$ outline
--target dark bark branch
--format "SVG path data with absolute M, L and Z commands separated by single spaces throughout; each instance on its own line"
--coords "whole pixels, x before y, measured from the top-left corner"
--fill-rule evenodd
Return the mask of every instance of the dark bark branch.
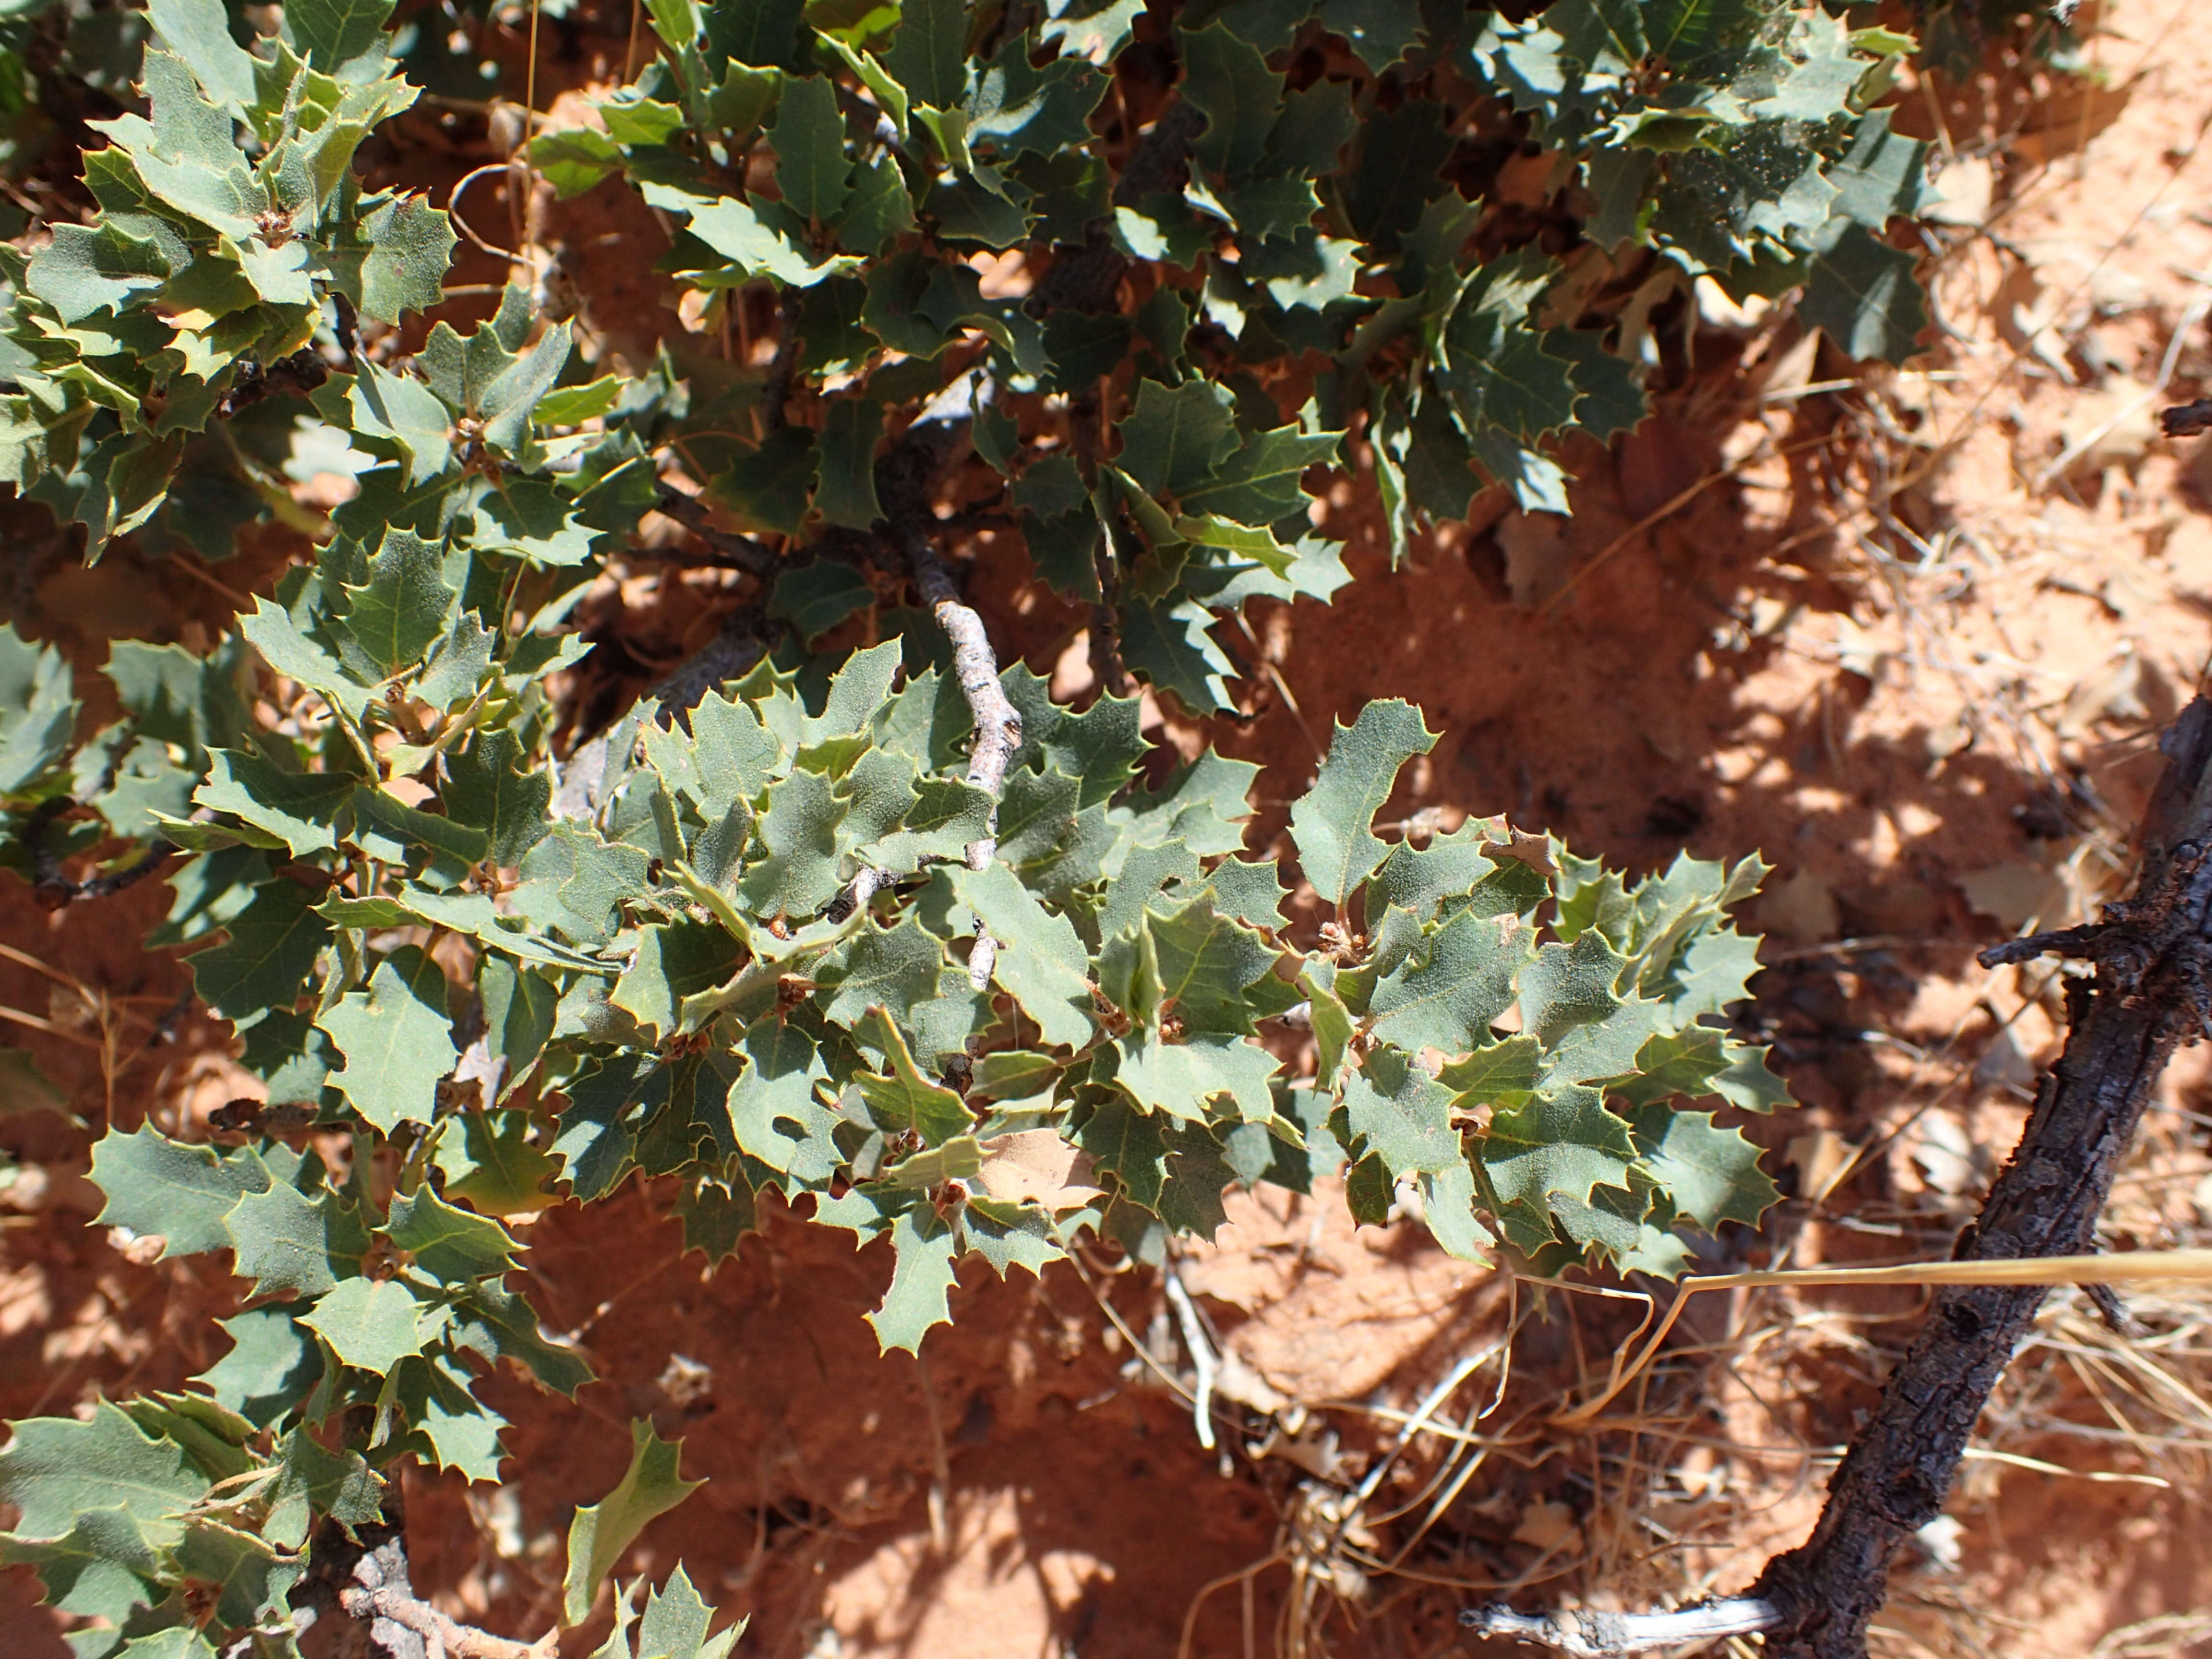
M 787 425 L 787 405 L 800 345 L 801 291 L 787 288 L 779 304 L 779 337 L 776 349 L 769 365 L 763 390 L 764 422 L 768 431 L 775 431 Z
M 33 902 L 42 909 L 54 912 L 78 901 L 103 898 L 127 889 L 162 869 L 175 850 L 165 844 L 150 849 L 137 862 L 114 872 L 80 882 L 70 879 L 63 870 L 61 860 L 48 836 L 54 823 L 80 805 L 65 795 L 44 801 L 28 815 L 21 834 L 32 860 Z
M 2069 1031 L 2063 1057 L 2044 1082 L 2021 1142 L 1954 1253 L 1958 1260 L 2005 1260 L 2088 1253 L 2094 1248 L 2095 1224 L 2158 1078 L 2176 1048 L 2203 1030 L 2212 873 L 2205 843 L 2212 835 L 2212 703 L 2197 697 L 2161 741 L 2169 763 L 2142 826 L 2143 864 L 2134 901 L 2111 908 L 2099 928 L 2070 930 L 2054 943 L 2097 963 L 2094 978 L 2069 986 Z M 1939 1290 L 1917 1340 L 1888 1380 L 1881 1405 L 1832 1478 L 1825 1510 L 1806 1544 L 1771 1561 L 1752 1593 L 1775 1602 L 1784 1615 L 1765 1650 L 1777 1659 L 1862 1659 L 1868 1626 L 1884 1601 L 1889 1562 L 1901 1543 L 1939 1514 L 1980 1412 L 2048 1291 L 2041 1287 L 1985 1286 Z M 2015 959 L 2009 946 L 1984 953 L 1985 963 Z
M 2133 900 L 2107 908 L 2104 922 L 1990 948 L 1980 959 L 1992 967 L 2051 949 L 2095 963 L 2094 976 L 2069 984 L 2069 1036 L 2058 1065 L 2045 1079 L 2019 1145 L 1953 1252 L 1954 1261 L 2001 1262 L 2094 1254 L 2095 1224 L 2159 1077 L 2177 1047 L 2205 1033 L 2209 1014 L 2206 969 L 2212 964 L 2212 701 L 2197 696 L 2160 740 L 2168 763 L 2140 831 L 2142 863 Z M 1865 1659 L 1867 1628 L 1885 1601 L 1890 1560 L 1907 1538 L 1939 1516 L 1980 1413 L 2048 1292 L 2046 1285 L 1947 1285 L 1937 1290 L 1922 1329 L 1831 1482 L 1825 1508 L 1805 1545 L 1773 1559 L 1740 1603 L 1766 1607 L 1768 1617 L 1735 1631 L 1763 1630 L 1769 1659 Z M 1638 1621 L 1683 1615 L 1517 1614 L 1492 1608 L 1462 1616 L 1473 1626 L 1581 1655 L 1633 1651 L 1619 1638 L 1657 1628 Z M 1693 1636 L 1687 1632 L 1635 1645 L 1662 1645 Z
M 774 550 L 751 538 L 715 528 L 704 503 L 665 484 L 659 490 L 654 509 L 689 529 L 718 556 L 717 562 L 764 579 L 781 568 L 783 562 Z

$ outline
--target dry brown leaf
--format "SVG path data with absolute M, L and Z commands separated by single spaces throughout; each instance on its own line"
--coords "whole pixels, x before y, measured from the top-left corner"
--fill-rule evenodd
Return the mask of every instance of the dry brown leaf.
M 984 1157 L 977 1180 L 990 1198 L 1011 1204 L 1034 1200 L 1053 1213 L 1074 1208 L 1103 1195 L 1102 1188 L 1086 1183 L 1093 1168 L 1089 1156 L 1066 1142 L 1054 1129 L 1042 1128 L 996 1136 L 981 1143 Z
M 1504 558 L 1507 585 L 1513 604 L 1531 608 L 1553 597 L 1565 584 L 1571 572 L 1575 556 L 1566 534 L 1567 520 L 1555 514 L 1513 512 L 1502 520 L 1493 533 Z
M 1852 1168 L 1857 1149 L 1850 1142 L 1827 1127 L 1819 1127 L 1790 1139 L 1784 1155 L 1798 1174 L 1798 1196 L 1808 1202 L 1817 1204 L 1826 1199 L 1843 1176 Z
M 1531 1504 L 1524 1509 L 1511 1537 L 1512 1541 L 1533 1546 L 1547 1553 L 1559 1552 L 1571 1555 L 1581 1553 L 1583 1543 L 1582 1530 L 1576 1522 L 1573 1510 L 1566 1504 L 1554 1500 Z
M 2068 896 L 2065 884 L 2056 873 L 2031 860 L 2016 859 L 1957 877 L 1956 883 L 1974 911 L 1990 917 L 2015 931 L 2034 921 L 2048 927 L 2063 921 Z

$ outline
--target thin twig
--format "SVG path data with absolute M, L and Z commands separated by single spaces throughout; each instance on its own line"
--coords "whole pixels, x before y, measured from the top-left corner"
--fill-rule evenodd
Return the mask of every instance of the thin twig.
M 688 528 L 729 567 L 765 578 L 781 567 L 782 562 L 775 551 L 752 538 L 720 529 L 714 525 L 704 503 L 671 487 L 663 484 L 655 502 L 655 510 Z
M 1218 1370 L 1218 1360 L 1199 1319 L 1198 1314 L 1172 1262 L 1162 1268 L 1162 1282 L 1168 1299 L 1174 1311 L 1186 1346 L 1191 1354 L 1196 1375 L 1193 1408 L 1197 1437 L 1203 1449 L 1214 1450 L 1217 1443 L 1211 1416 L 1212 1396 Z
M 1626 1614 L 1583 1610 L 1565 1610 L 1541 1614 L 1522 1614 L 1501 1605 L 1462 1612 L 1459 1622 L 1477 1634 L 1539 1644 L 1580 1659 L 1598 1659 L 1769 1630 L 1779 1621 L 1780 1612 L 1772 1603 L 1753 1597 L 1736 1597 L 1674 1612 Z

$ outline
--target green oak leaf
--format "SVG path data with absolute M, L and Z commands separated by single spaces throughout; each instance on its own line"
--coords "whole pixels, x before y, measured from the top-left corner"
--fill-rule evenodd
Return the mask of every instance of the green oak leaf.
M 1401 701 L 1369 702 L 1349 728 L 1339 724 L 1315 784 L 1291 808 L 1291 831 L 1304 872 L 1323 900 L 1342 913 L 1354 891 L 1383 861 L 1390 849 L 1371 832 L 1373 817 L 1392 794 L 1398 772 L 1407 760 L 1428 752 L 1436 742 L 1418 710 Z
M 377 965 L 366 992 L 349 992 L 316 1021 L 344 1054 L 345 1065 L 330 1075 L 329 1085 L 339 1091 L 370 1124 L 388 1133 L 404 1120 L 428 1123 L 435 1115 L 438 1083 L 453 1071 L 456 1057 L 444 970 L 416 947 L 404 946 Z
M 342 1363 L 384 1376 L 404 1358 L 420 1352 L 425 1338 L 420 1322 L 420 1304 L 405 1285 L 395 1280 L 358 1278 L 343 1280 L 300 1317 L 300 1322 L 317 1334 Z
M 599 1502 L 576 1509 L 568 1538 L 568 1565 L 562 1584 L 562 1622 L 572 1626 L 588 1618 L 600 1585 L 647 1522 L 678 1506 L 704 1482 L 683 1480 L 678 1473 L 682 1440 L 661 1441 L 647 1419 L 639 1419 L 631 1425 L 633 1447 L 629 1466 L 615 1488 Z

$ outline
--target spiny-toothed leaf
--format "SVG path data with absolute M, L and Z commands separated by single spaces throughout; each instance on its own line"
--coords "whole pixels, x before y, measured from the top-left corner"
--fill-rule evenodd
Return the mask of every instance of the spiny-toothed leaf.
M 1139 383 L 1131 411 L 1117 425 L 1122 445 L 1117 465 L 1149 495 L 1176 494 L 1206 479 L 1236 439 L 1230 397 L 1225 390 L 1204 380 L 1193 380 L 1172 390 L 1148 379 Z
M 1778 1200 L 1780 1194 L 1759 1165 L 1759 1152 L 1735 1128 L 1717 1127 L 1711 1112 L 1674 1109 L 1661 1103 L 1641 1107 L 1630 1120 L 1644 1168 L 1676 1208 L 1711 1233 L 1725 1219 L 1755 1227 L 1765 1211 Z
M 711 1638 L 707 1634 L 713 1613 L 699 1596 L 679 1561 L 662 1587 L 650 1592 L 637 1626 L 637 1659 L 725 1659 L 747 1626 L 744 1618 Z
M 613 1491 L 598 1503 L 579 1508 L 571 1522 L 568 1540 L 568 1565 L 562 1584 L 562 1623 L 571 1626 L 588 1618 L 600 1584 L 648 1522 L 675 1508 L 703 1482 L 684 1480 L 678 1473 L 683 1441 L 661 1441 L 647 1419 L 639 1419 L 631 1425 L 633 1448 L 629 1466 Z
M 346 1064 L 328 1079 L 370 1124 L 388 1133 L 404 1120 L 428 1123 L 435 1115 L 437 1084 L 453 1071 L 456 1058 L 444 972 L 436 963 L 414 946 L 404 946 L 377 964 L 366 992 L 349 992 L 316 1021 L 343 1053 Z
M 887 1074 L 859 1073 L 854 1081 L 872 1119 L 885 1133 L 919 1134 L 927 1145 L 936 1146 L 965 1132 L 975 1118 L 956 1093 L 931 1081 L 921 1073 L 902 1033 L 881 1008 L 873 1008 L 858 1032 L 862 1041 L 883 1050 Z
M 67 661 L 52 644 L 34 646 L 18 636 L 12 624 L 0 623 L 0 796 L 15 793 L 34 781 L 68 751 L 79 705 L 71 693 L 71 678 Z
M 1521 1005 L 1524 1026 L 1550 1047 L 1576 1026 L 1607 1019 L 1622 1003 L 1615 988 L 1627 962 L 1596 931 L 1579 933 L 1571 945 L 1546 944 L 1522 975 Z
M 1329 751 L 1311 788 L 1292 806 L 1291 830 L 1303 870 L 1323 900 L 1342 913 L 1354 891 L 1378 866 L 1390 850 L 1371 830 L 1373 817 L 1391 795 L 1399 770 L 1408 758 L 1428 752 L 1436 743 L 1419 711 L 1401 701 L 1369 702 L 1351 727 L 1337 725 Z
M 1168 915 L 1150 914 L 1144 923 L 1152 937 L 1163 1009 L 1170 1010 L 1190 1032 L 1248 1034 L 1254 1029 L 1248 990 L 1271 969 L 1279 953 L 1253 930 L 1218 912 L 1203 897 Z
M 1626 1122 L 1606 1110 L 1597 1091 L 1569 1085 L 1518 1106 L 1497 1109 L 1477 1148 L 1486 1177 L 1503 1209 L 1499 1217 L 1519 1249 L 1539 1247 L 1550 1232 L 1548 1200 L 1555 1193 L 1587 1204 L 1592 1188 L 1601 1185 L 1625 1187 L 1636 1154 Z
M 398 1248 L 408 1253 L 422 1270 L 443 1281 L 469 1280 L 498 1275 L 511 1267 L 520 1244 L 495 1220 L 447 1204 L 427 1182 L 410 1194 L 393 1197 L 384 1231 Z
M 1477 1048 L 1465 1058 L 1445 1066 L 1438 1074 L 1438 1081 L 1458 1095 L 1454 1104 L 1466 1109 L 1482 1105 L 1515 1107 L 1525 1103 L 1537 1090 L 1542 1066 L 1542 1046 L 1534 1036 L 1516 1034 Z
M 520 453 L 530 435 L 532 413 L 541 398 L 551 390 L 573 349 L 570 325 L 564 321 L 546 331 L 529 350 L 507 367 L 483 392 L 478 412 L 482 417 L 481 439 L 485 447 L 499 455 L 514 456 Z
M 796 1024 L 770 1015 L 763 1016 L 746 1030 L 738 1047 L 747 1064 L 726 1096 L 726 1112 L 735 1139 L 745 1154 L 780 1174 L 803 1172 L 822 1149 L 836 1120 L 817 1097 L 817 1087 L 830 1081 L 817 1042 Z
M 1176 901 L 1163 898 L 1163 890 L 1171 884 L 1196 883 L 1200 874 L 1199 860 L 1186 846 L 1174 842 L 1132 848 L 1126 854 L 1120 875 L 1109 884 L 1097 919 L 1100 937 L 1109 940 L 1139 924 L 1147 907 L 1156 905 L 1164 909 L 1180 907 Z
M 393 1394 L 411 1431 L 407 1443 L 431 1465 L 459 1474 L 466 1481 L 496 1481 L 505 1453 L 498 1435 L 507 1420 L 467 1391 L 468 1372 L 454 1359 L 434 1349 L 429 1355 L 402 1358 L 394 1376 Z
M 1917 263 L 1915 255 L 1891 246 L 1860 225 L 1850 224 L 1814 256 L 1800 309 L 1808 322 L 1820 327 L 1848 356 L 1900 363 L 1917 349 L 1917 338 L 1930 321 L 1924 293 L 1916 276 Z
M 1570 1027 L 1547 1050 L 1547 1075 L 1576 1082 L 1596 1082 L 1628 1074 L 1649 1040 L 1672 1028 L 1666 1004 L 1632 996 L 1602 1018 Z
M 1085 969 L 1088 957 L 1073 927 L 1065 916 L 1048 912 L 1005 866 L 994 863 L 981 872 L 962 869 L 954 873 L 955 890 L 1000 944 L 994 975 L 1038 1025 L 1047 1046 L 1084 1046 L 1094 1031 Z
M 838 106 L 836 84 L 825 76 L 808 76 L 791 80 L 784 88 L 768 138 L 777 157 L 776 180 L 784 203 L 801 217 L 824 222 L 835 217 L 847 198 L 849 163 L 843 150 L 844 121 Z
M 1301 481 L 1306 468 L 1334 462 L 1343 434 L 1340 433 L 1307 434 L 1289 427 L 1255 434 L 1240 443 L 1216 464 L 1209 477 L 1181 490 L 1181 501 L 1187 513 L 1212 516 L 1249 526 L 1273 524 L 1302 509 L 1306 501 Z M 1277 566 L 1278 575 L 1289 567 L 1286 553 Z
M 1269 70 L 1261 52 L 1218 23 L 1201 29 L 1180 31 L 1178 41 L 1185 66 L 1181 95 L 1206 116 L 1206 125 L 1192 146 L 1198 159 L 1209 170 L 1238 179 L 1258 163 L 1281 107 L 1284 77 Z
M 1459 1136 L 1450 1125 L 1451 1093 L 1400 1050 L 1384 1045 L 1370 1051 L 1345 1083 L 1344 1099 L 1347 1126 L 1386 1164 L 1393 1176 L 1445 1170 L 1461 1161 Z
M 93 1146 L 90 1178 L 107 1197 L 97 1220 L 166 1239 L 163 1258 L 232 1248 L 224 1219 L 241 1197 L 269 1188 L 272 1178 L 264 1161 L 249 1148 L 225 1150 L 171 1139 L 147 1123 L 128 1134 L 112 1130 Z
M 879 1307 L 867 1316 L 884 1352 L 901 1348 L 918 1354 L 921 1340 L 931 1328 L 951 1321 L 946 1293 L 957 1279 L 955 1260 L 956 1240 L 950 1226 L 933 1212 L 925 1200 L 901 1212 L 888 1228 L 895 1253 L 894 1275 Z
M 588 1363 L 567 1343 L 550 1340 L 543 1334 L 537 1314 L 520 1295 L 504 1290 L 496 1279 L 486 1279 L 454 1291 L 449 1339 L 453 1346 L 478 1353 L 489 1363 L 509 1361 L 522 1368 L 538 1385 L 572 1399 L 595 1375 Z
M 445 764 L 448 781 L 440 797 L 451 818 L 485 832 L 488 859 L 498 867 L 514 867 L 547 831 L 546 817 L 552 794 L 552 780 L 547 772 L 526 766 L 528 757 L 519 738 L 512 731 L 477 732 L 465 744 L 448 751 Z
M 1121 1040 L 1121 1058 L 1115 1080 L 1143 1108 L 1194 1121 L 1204 1121 L 1209 1103 L 1225 1097 L 1238 1116 L 1249 1122 L 1264 1121 L 1274 1113 L 1269 1083 L 1280 1064 L 1268 1051 L 1237 1036 L 1200 1033 L 1186 1042 L 1169 1042 L 1146 1033 Z
M 227 11 L 218 0 L 149 0 L 147 15 L 164 45 L 180 58 L 215 100 L 240 112 L 251 108 L 256 100 L 255 67 L 252 57 L 230 36 Z
M 444 550 L 406 530 L 387 530 L 371 565 L 368 582 L 347 587 L 352 605 L 343 624 L 346 637 L 380 676 L 391 676 L 420 659 L 429 646 L 446 633 L 459 595 L 443 580 Z
M 211 755 L 209 777 L 192 795 L 197 804 L 235 816 L 246 824 L 279 839 L 296 858 L 334 849 L 343 816 L 351 805 L 358 779 L 345 773 L 286 773 L 258 755 L 220 749 Z
M 1633 1074 L 1604 1080 L 1607 1091 L 1637 1107 L 1679 1095 L 1695 1097 L 1712 1091 L 1710 1085 L 1729 1065 L 1722 1051 L 1725 1035 L 1716 1029 L 1698 1026 L 1675 1032 L 1657 1033 L 1646 1039 L 1636 1053 Z
M 817 482 L 815 501 L 828 524 L 865 530 L 883 514 L 873 482 L 874 453 L 882 434 L 884 411 L 880 405 L 855 399 L 841 399 L 829 405 L 817 447 Z
M 319 1350 L 288 1307 L 278 1305 L 250 1310 L 219 1324 L 234 1345 L 214 1365 L 194 1379 L 206 1387 L 216 1401 L 264 1427 L 274 1423 L 307 1399 L 324 1370 Z
M 1725 1068 L 1711 1080 L 1707 1089 L 1741 1109 L 1763 1114 L 1795 1103 L 1785 1084 L 1771 1070 L 1769 1048 L 1730 1041 L 1724 1045 Z
M 547 1206 L 546 1183 L 560 1173 L 560 1162 L 532 1142 L 532 1121 L 526 1110 L 502 1109 L 459 1114 L 437 1145 L 434 1161 L 445 1177 L 444 1192 L 489 1216 L 502 1216 L 536 1212 Z
M 900 26 L 885 58 L 886 65 L 915 104 L 950 112 L 961 106 L 967 84 L 965 58 L 971 10 L 962 0 L 914 0 L 902 10 Z
M 0 1564 L 27 1566 L 36 1571 L 44 1588 L 44 1601 L 60 1612 L 124 1625 L 134 1611 L 160 1600 L 161 1565 L 139 1522 L 120 1505 L 88 1510 L 76 1516 L 69 1531 L 53 1539 L 24 1538 L 0 1532 Z
M 642 1029 L 662 1038 L 674 1035 L 689 1023 L 685 1014 L 686 1000 L 729 981 L 745 956 L 742 945 L 719 925 L 685 919 L 669 924 L 653 924 L 641 930 L 635 958 L 617 983 L 611 999 L 614 1006 L 630 1013 Z
M 271 1614 L 284 1615 L 289 1593 L 304 1574 L 305 1567 L 297 1559 L 281 1554 L 267 1541 L 253 1533 L 207 1517 L 195 1516 L 187 1523 L 183 1538 L 173 1548 L 177 1569 L 204 1594 L 210 1591 L 216 1623 L 235 1629 L 252 1628 Z
M 76 1516 L 93 1510 L 119 1507 L 157 1547 L 173 1544 L 182 1533 L 178 1514 L 204 1498 L 210 1481 L 190 1465 L 182 1449 L 171 1440 L 149 1438 L 114 1405 L 96 1402 L 88 1419 L 37 1418 L 15 1423 L 9 1444 L 0 1454 L 0 1500 L 17 1507 L 16 1535 L 53 1540 L 70 1533 Z
M 1407 960 L 1379 980 L 1368 1001 L 1374 1037 L 1414 1053 L 1432 1047 L 1453 1054 L 1464 1053 L 1487 1036 L 1489 1026 L 1514 1000 L 1516 978 L 1531 955 L 1532 934 L 1512 915 L 1483 919 L 1462 910 L 1419 945 Z
M 823 1012 L 832 1023 L 848 1028 L 855 1027 L 872 1006 L 880 1006 L 902 1026 L 909 1021 L 915 1006 L 933 997 L 945 959 L 942 943 L 909 916 L 886 929 L 867 925 L 842 947 L 836 958 L 834 973 L 817 971 L 817 981 L 834 989 Z
M 334 1288 L 342 1274 L 356 1274 L 371 1241 L 368 1231 L 346 1200 L 325 1187 L 309 1195 L 283 1182 L 243 1194 L 227 1215 L 225 1224 L 235 1250 L 235 1272 L 254 1279 L 256 1296 L 288 1292 L 310 1299 Z
M 790 620 L 801 639 L 811 640 L 830 630 L 849 616 L 872 605 L 877 598 L 873 587 L 849 565 L 823 558 L 784 572 L 776 580 L 769 608 L 770 614 Z M 825 453 L 820 463 L 826 478 L 831 465 Z M 871 482 L 867 499 L 872 507 L 874 498 Z M 863 459 L 872 465 L 872 453 Z M 868 522 L 877 514 L 872 510 Z
M 753 1192 L 740 1177 L 726 1183 L 714 1178 L 702 1176 L 689 1182 L 678 1195 L 674 1206 L 683 1233 L 683 1251 L 700 1251 L 710 1269 L 723 1260 L 737 1255 L 741 1237 L 757 1230 L 758 1217 Z
M 375 210 L 361 221 L 361 234 L 370 246 L 361 262 L 361 314 L 396 327 L 407 312 L 428 312 L 442 299 L 447 270 L 453 263 L 457 241 L 451 218 L 422 197 L 401 197 Z
M 293 0 L 283 15 L 286 40 L 301 55 L 325 74 L 336 75 L 365 58 L 381 58 L 385 52 L 384 24 L 392 10 L 393 0 Z
M 342 1363 L 385 1376 L 404 1358 L 420 1352 L 425 1338 L 420 1324 L 420 1307 L 414 1295 L 399 1281 L 354 1278 L 342 1282 L 300 1316 L 300 1322 L 315 1331 Z
M 326 1449 L 304 1429 L 296 1429 L 282 1437 L 277 1447 L 278 1477 L 271 1488 L 270 1515 L 262 1530 L 270 1541 L 289 1550 L 297 1550 L 308 1535 L 312 1518 L 329 1516 L 349 1529 L 374 1523 L 381 1518 L 386 1486 L 357 1451 Z
M 797 769 L 769 787 L 767 809 L 758 820 L 757 833 L 767 848 L 764 855 L 748 866 L 741 884 L 747 907 L 763 917 L 811 915 L 823 908 L 841 887 L 837 829 L 846 809 L 830 779 L 817 772 Z

